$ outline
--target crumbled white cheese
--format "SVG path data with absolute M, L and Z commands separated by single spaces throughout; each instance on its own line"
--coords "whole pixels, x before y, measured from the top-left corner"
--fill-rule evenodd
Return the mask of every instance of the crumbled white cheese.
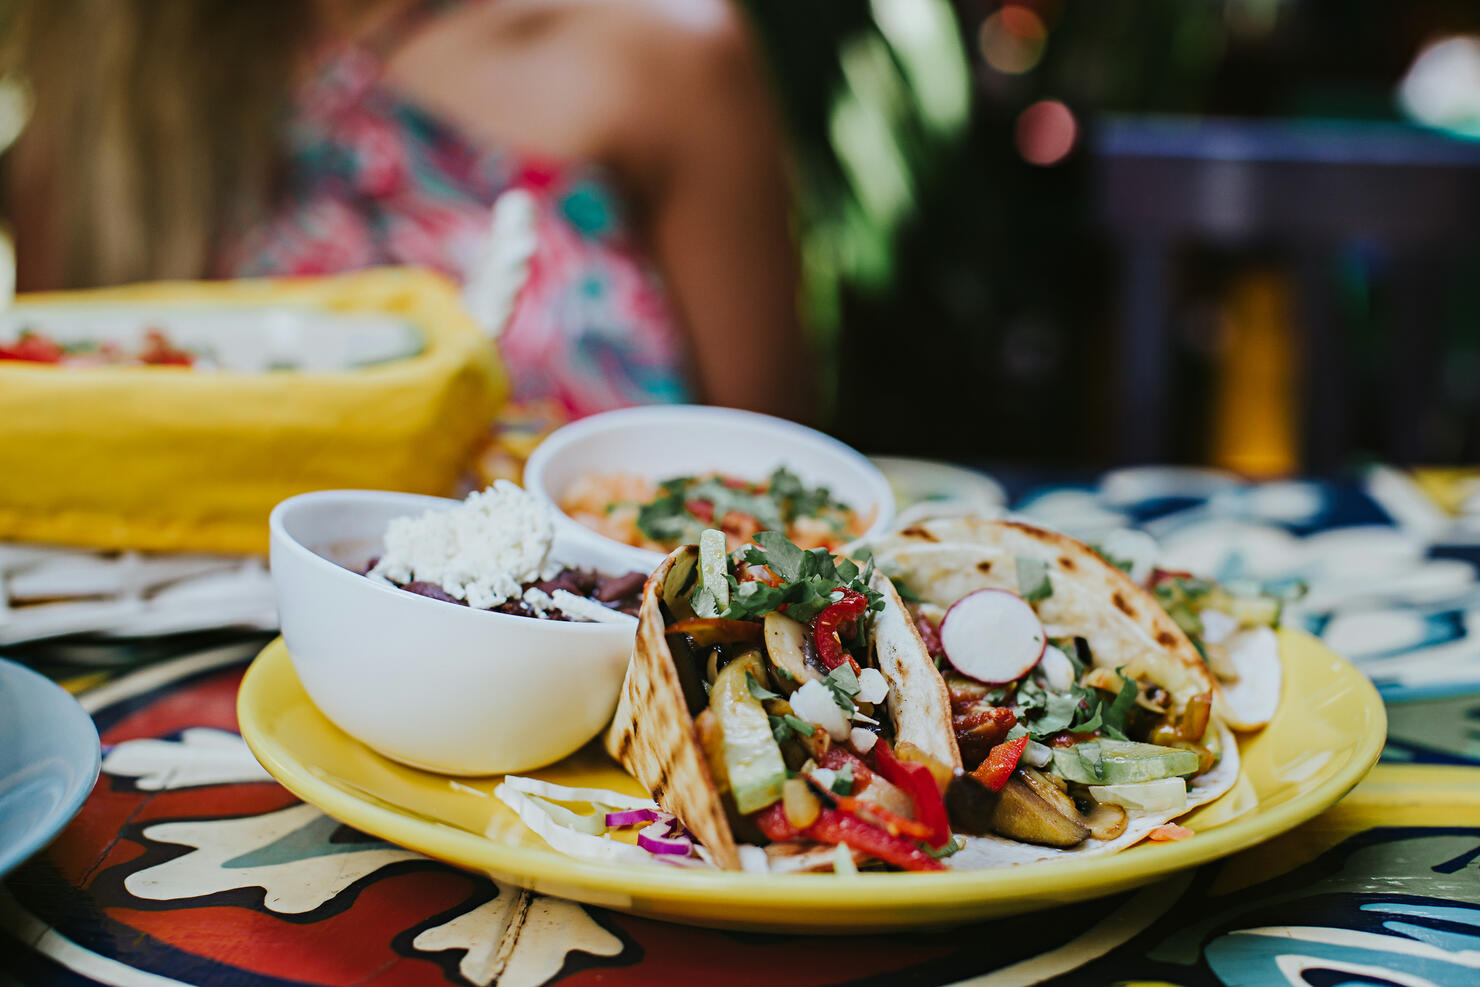
M 765 874 L 769 872 L 769 859 L 763 848 L 749 844 L 744 844 L 737 847 L 742 869 L 744 872 Z M 704 848 L 700 848 L 702 853 Z
M 1030 739 L 1027 744 L 1021 756 L 1024 761 L 1034 767 L 1046 767 L 1052 760 L 1052 749 L 1045 745 Z
M 561 589 L 556 589 L 552 595 L 554 605 L 570 618 L 592 622 L 631 623 L 636 621 L 635 617 L 609 608 L 597 601 L 585 598 Z
M 543 617 L 548 611 L 557 609 L 555 602 L 547 593 L 535 587 L 530 587 L 523 593 L 522 600 L 537 617 Z
M 402 584 L 417 581 L 432 583 L 476 609 L 488 609 L 520 595 L 522 584 L 554 577 L 561 567 L 548 558 L 554 535 L 552 516 L 545 505 L 509 481 L 500 480 L 487 490 L 472 493 L 461 505 L 445 510 L 431 510 L 419 517 L 396 518 L 389 523 L 384 538 L 385 551 L 371 573 Z

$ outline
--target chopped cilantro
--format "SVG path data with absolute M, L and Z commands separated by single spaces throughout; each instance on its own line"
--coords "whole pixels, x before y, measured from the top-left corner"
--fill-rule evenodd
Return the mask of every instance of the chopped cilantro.
M 1024 557 L 1018 557 L 1016 561 L 1017 580 L 1020 594 L 1025 601 L 1031 604 L 1047 598 L 1053 595 L 1053 589 L 1049 578 L 1047 565 L 1042 560 Z
M 789 522 L 801 517 L 819 516 L 829 511 L 841 512 L 848 509 L 845 505 L 831 497 L 829 489 L 825 487 L 808 488 L 797 475 L 783 466 L 777 468 L 768 479 L 767 494 L 778 506 L 783 519 Z
M 995 706 L 1002 706 L 1007 701 L 1009 694 L 1009 689 L 1004 687 L 997 687 L 986 692 L 983 698 L 988 705 Z
M 809 737 L 815 733 L 816 727 L 811 723 L 801 719 L 791 714 L 784 714 L 782 718 L 787 726 L 797 733 Z
M 793 473 L 783 467 L 774 471 L 765 484 L 731 484 L 717 476 L 704 477 L 680 476 L 660 481 L 657 497 L 639 508 L 636 525 L 644 536 L 662 544 L 673 545 L 696 541 L 700 531 L 733 511 L 754 518 L 761 528 L 779 530 L 800 517 L 822 517 L 839 530 L 845 527 L 847 506 L 833 499 L 826 487 L 809 488 Z M 697 502 L 709 504 L 710 519 L 701 518 L 690 511 L 689 506 Z
M 856 708 L 852 698 L 857 696 L 860 690 L 857 678 L 850 665 L 845 662 L 834 669 L 823 679 L 823 683 L 831 692 L 835 701 L 845 714 L 851 714 Z
M 872 559 L 861 572 L 856 565 L 845 559 L 836 560 L 823 548 L 802 550 L 777 531 L 763 531 L 754 536 L 754 544 L 746 545 L 738 553 L 748 565 L 766 565 L 783 583 L 776 588 L 758 581 L 739 583 L 728 608 L 719 616 L 738 619 L 761 617 L 785 606 L 787 615 L 804 623 L 841 598 L 843 588 L 859 592 L 868 598 L 870 611 L 883 609 L 883 596 L 870 588 L 866 580 L 872 576 Z
M 812 736 L 816 729 L 814 725 L 791 714 L 786 714 L 779 716 L 771 715 L 767 717 L 771 726 L 773 735 L 778 743 L 784 743 L 795 735 Z
M 1016 710 L 1020 721 L 1034 741 L 1044 741 L 1061 732 L 1085 733 L 1097 730 L 1116 739 L 1126 739 L 1126 721 L 1138 693 L 1137 684 L 1121 674 L 1122 683 L 1118 693 L 1111 699 L 1107 699 L 1110 693 L 1076 684 L 1063 692 L 1049 691 L 1031 678 L 1024 679 L 1018 689 Z
M 923 843 L 920 844 L 922 850 L 936 860 L 951 855 L 965 848 L 964 839 L 958 835 L 953 834 L 947 842 L 939 848 L 933 848 Z
M 746 681 L 747 687 L 752 697 L 759 701 L 770 699 L 777 699 L 782 698 L 777 694 L 772 692 L 761 686 L 756 680 L 751 672 L 746 671 Z
M 710 618 L 719 616 L 720 608 L 714 595 L 707 587 L 701 586 L 695 590 L 689 601 L 697 617 Z
M 1103 717 L 1102 732 L 1113 739 L 1124 740 L 1130 739 L 1126 734 L 1128 718 L 1139 694 L 1139 688 L 1136 682 L 1123 674 L 1122 667 L 1116 670 L 1122 681 L 1121 688 L 1108 706 L 1102 704 L 1100 711 Z
M 854 774 L 852 764 L 845 764 L 843 768 L 835 772 L 835 776 L 831 788 L 834 793 L 846 796 L 851 794 L 854 782 Z

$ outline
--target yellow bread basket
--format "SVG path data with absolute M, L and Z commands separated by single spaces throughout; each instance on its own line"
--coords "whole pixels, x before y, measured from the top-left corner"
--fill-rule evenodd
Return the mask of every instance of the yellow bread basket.
M 21 296 L 13 312 L 23 318 L 27 306 L 94 306 L 121 310 L 294 308 L 399 318 L 420 333 L 420 352 L 378 364 L 328 371 L 275 370 L 257 373 L 146 366 L 78 368 L 0 361 L 0 538 L 96 548 L 266 553 L 268 512 L 279 500 L 313 489 L 370 488 L 450 495 L 507 393 L 507 383 L 492 344 L 465 312 L 453 284 L 438 275 L 415 269 L 386 268 L 333 277 L 148 284 L 118 288 Z

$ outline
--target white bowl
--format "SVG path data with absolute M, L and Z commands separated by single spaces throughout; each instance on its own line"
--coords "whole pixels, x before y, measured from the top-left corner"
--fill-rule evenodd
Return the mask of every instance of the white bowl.
M 372 491 L 322 491 L 295 496 L 279 503 L 270 515 L 271 568 L 283 635 L 299 677 L 313 702 L 341 729 L 389 758 L 420 768 L 455 775 L 478 775 L 525 771 L 559 760 L 591 740 L 611 718 L 632 649 L 636 624 L 560 622 L 472 609 L 410 593 L 352 572 L 382 552 L 382 535 L 391 519 L 454 506 L 457 501 L 419 495 Z M 595 568 L 609 574 L 630 571 L 621 559 L 588 542 L 572 543 L 558 535 L 552 553 L 561 563 Z
M 665 555 L 621 543 L 598 534 L 566 515 L 560 508 L 559 499 L 580 476 L 596 473 L 634 473 L 651 480 L 716 471 L 759 481 L 783 464 L 809 485 L 826 485 L 834 496 L 865 516 L 872 509 L 874 519 L 862 537 L 881 535 L 891 525 L 895 511 L 894 495 L 884 474 L 862 454 L 826 434 L 783 419 L 735 409 L 687 405 L 657 405 L 613 411 L 591 416 L 556 430 L 535 449 L 524 469 L 524 488 L 554 508 L 559 529 L 575 540 L 593 541 L 619 552 L 633 569 L 653 570 Z

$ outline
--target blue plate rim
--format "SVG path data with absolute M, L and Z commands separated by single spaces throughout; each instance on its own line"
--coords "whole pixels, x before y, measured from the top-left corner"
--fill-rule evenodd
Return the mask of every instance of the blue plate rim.
M 78 724 L 85 724 L 86 729 L 93 737 L 90 770 L 83 772 L 84 783 L 76 785 L 48 816 L 23 839 L 12 845 L 0 848 L 0 880 L 47 845 L 77 814 L 93 789 L 100 774 L 102 757 L 100 739 L 96 726 L 91 716 L 70 693 L 51 679 L 16 661 L 0 657 L 0 679 L 12 675 L 22 680 L 33 679 L 42 691 L 51 690 L 61 693 L 69 702 L 62 707 L 69 710 L 68 716 L 76 715 Z

